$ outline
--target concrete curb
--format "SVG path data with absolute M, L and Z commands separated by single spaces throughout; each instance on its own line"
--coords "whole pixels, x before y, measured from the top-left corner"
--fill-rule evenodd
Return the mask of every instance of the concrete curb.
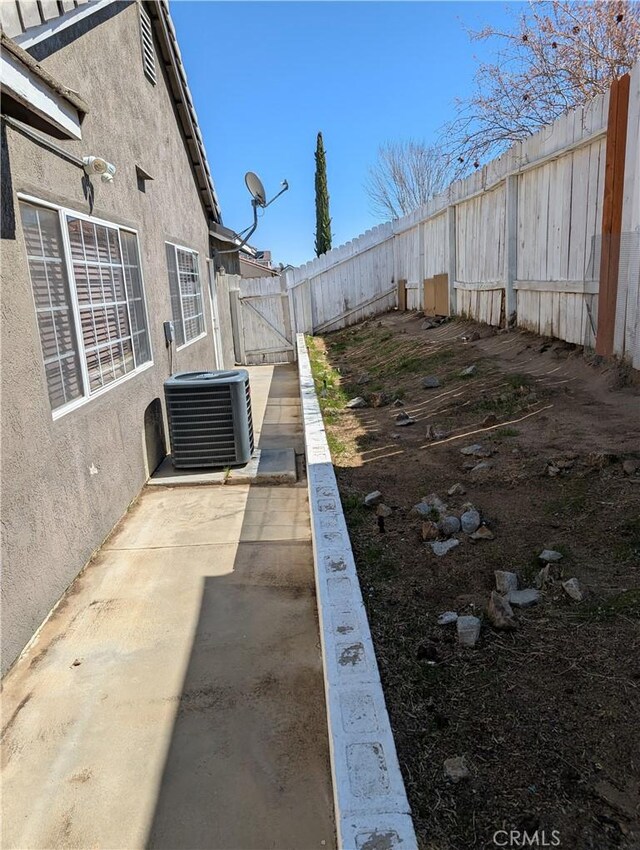
M 338 842 L 339 850 L 417 850 L 417 843 L 386 708 L 371 636 L 323 423 L 303 334 L 297 334 L 298 367 L 303 419 L 317 595 L 324 668 L 326 698 Z

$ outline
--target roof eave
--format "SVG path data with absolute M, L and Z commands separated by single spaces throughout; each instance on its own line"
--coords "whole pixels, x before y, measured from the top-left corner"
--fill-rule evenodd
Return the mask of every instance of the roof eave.
M 2 113 L 11 116 L 61 139 L 81 140 L 81 125 L 88 108 L 86 102 L 77 94 L 59 82 L 3 31 L 0 31 L 2 95 Z

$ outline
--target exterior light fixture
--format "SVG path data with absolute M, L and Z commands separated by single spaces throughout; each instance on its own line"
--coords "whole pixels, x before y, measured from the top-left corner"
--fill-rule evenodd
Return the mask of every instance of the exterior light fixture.
M 94 156 L 85 156 L 82 161 L 85 172 L 88 176 L 95 175 L 100 175 L 102 182 L 108 183 L 112 182 L 116 171 L 116 166 L 102 158 Z

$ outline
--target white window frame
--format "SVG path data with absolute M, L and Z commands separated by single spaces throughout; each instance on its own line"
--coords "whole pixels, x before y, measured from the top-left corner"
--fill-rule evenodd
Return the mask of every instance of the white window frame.
M 19 201 L 53 210 L 58 213 L 62 237 L 63 257 L 69 284 L 69 289 L 80 368 L 83 391 L 82 396 L 52 411 L 52 419 L 56 420 L 90 402 L 152 367 L 154 362 L 147 304 L 146 288 L 143 274 L 139 232 L 133 227 L 125 226 L 89 215 L 21 192 L 16 194 Z M 67 215 L 98 225 L 117 230 L 121 257 L 124 257 L 120 237 L 121 230 L 134 234 L 137 241 L 141 280 L 150 359 L 136 368 L 99 389 L 91 391 L 82 328 L 77 290 L 73 266 L 73 260 L 67 223 Z M 126 307 L 129 314 L 128 298 Z
M 183 333 L 184 343 L 176 347 L 176 351 L 180 351 L 200 340 L 204 339 L 208 333 L 206 321 L 204 292 L 203 291 L 199 252 L 191 248 L 168 241 L 165 244 L 173 248 L 176 266 L 177 281 L 180 299 L 181 320 Z M 182 303 L 182 290 L 180 282 L 179 268 L 177 250 L 181 250 L 195 256 L 198 273 L 198 279 L 200 286 L 200 296 L 202 312 L 202 318 L 204 330 L 201 334 L 187 341 L 186 339 L 183 304 Z M 166 273 L 169 274 L 169 268 Z

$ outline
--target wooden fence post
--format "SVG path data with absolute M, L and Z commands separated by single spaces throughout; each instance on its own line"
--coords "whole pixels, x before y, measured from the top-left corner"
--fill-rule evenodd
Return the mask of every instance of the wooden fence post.
M 447 207 L 448 258 L 448 283 L 449 305 L 450 315 L 455 315 L 457 308 L 457 296 L 455 286 L 457 269 L 456 252 L 456 209 L 454 205 Z
M 236 364 L 245 365 L 246 359 L 244 340 L 244 332 L 242 320 L 240 298 L 240 290 L 236 283 L 236 289 L 229 289 L 230 306 L 233 334 L 235 360 Z
M 281 297 L 287 302 L 283 305 L 284 321 L 286 331 L 285 335 L 291 342 L 293 346 L 293 351 L 294 361 L 297 360 L 297 353 L 296 338 L 297 328 L 293 300 L 293 293 L 288 289 L 288 285 L 286 275 L 280 277 L 280 283 Z
M 610 91 L 607 131 L 606 158 L 602 223 L 600 274 L 598 304 L 598 319 L 596 339 L 596 353 L 605 356 L 613 354 L 621 235 L 625 161 L 630 78 L 628 73 L 613 82 Z
M 398 310 L 404 312 L 407 308 L 407 298 L 406 287 L 407 281 L 404 279 L 400 279 L 398 282 Z
M 504 272 L 505 294 L 505 326 L 509 328 L 512 318 L 517 314 L 517 302 L 514 284 L 517 274 L 517 238 L 518 216 L 518 175 L 509 175 L 506 180 L 505 202 L 506 206 L 505 215 L 505 265 Z

